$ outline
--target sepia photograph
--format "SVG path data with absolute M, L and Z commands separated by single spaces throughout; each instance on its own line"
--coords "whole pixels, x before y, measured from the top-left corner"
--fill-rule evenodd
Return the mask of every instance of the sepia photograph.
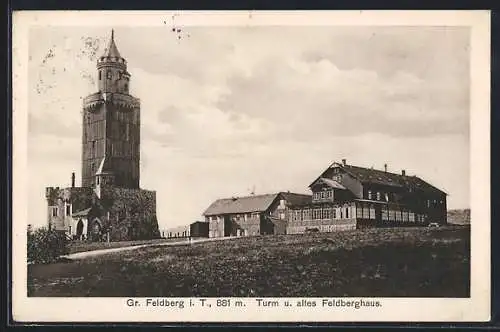
M 364 22 L 359 12 L 334 16 L 338 22 L 303 13 L 284 20 L 285 15 L 249 11 L 235 14 L 166 12 L 148 15 L 96 12 L 95 21 L 90 13 L 48 13 L 17 15 L 24 34 L 16 36 L 22 74 L 22 94 L 14 96 L 14 114 L 22 98 L 22 126 L 15 127 L 14 156 L 22 154 L 16 178 L 22 177 L 22 214 L 13 214 L 15 229 L 14 257 L 23 277 L 14 278 L 27 301 L 47 298 L 128 299 L 125 307 L 175 307 L 179 310 L 211 297 L 218 306 L 245 306 L 245 299 L 253 299 L 256 307 L 281 307 L 282 302 L 270 298 L 294 298 L 294 307 L 324 307 L 357 297 L 365 308 L 382 306 L 377 298 L 471 301 L 474 287 L 489 283 L 489 276 L 473 275 L 490 267 L 470 265 L 477 254 L 489 258 L 489 180 L 488 127 L 489 108 L 472 111 L 476 80 L 489 85 L 488 76 L 474 76 L 474 25 L 459 23 L 458 14 L 445 16 L 441 25 L 434 15 L 427 21 L 396 24 L 370 13 Z M 489 288 L 481 289 L 481 309 L 489 306 Z M 469 13 L 471 21 L 489 24 L 489 16 Z M 474 231 L 483 247 L 472 249 Z

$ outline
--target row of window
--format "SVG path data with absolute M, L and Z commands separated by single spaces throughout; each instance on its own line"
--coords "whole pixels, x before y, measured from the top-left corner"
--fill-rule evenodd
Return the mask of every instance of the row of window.
M 237 221 L 243 221 L 241 220 L 247 221 L 253 218 L 254 219 L 258 218 L 259 217 L 259 213 L 247 213 L 243 214 L 239 214 L 233 215 L 232 214 L 231 219 Z M 220 216 L 209 216 L 211 217 L 207 217 L 207 222 L 212 221 L 222 221 L 224 217 Z
M 333 190 L 329 190 L 327 191 L 314 192 L 313 195 L 313 199 L 316 200 L 325 199 L 329 199 L 333 198 Z
M 129 79 L 129 78 L 126 74 L 125 76 L 125 72 L 121 71 L 118 71 L 118 78 L 116 79 L 120 80 L 123 78 L 128 81 Z M 111 70 L 107 70 L 106 73 L 106 79 L 110 80 L 113 78 L 113 74 Z M 102 70 L 99 70 L 98 74 L 99 80 L 102 80 Z
M 372 220 L 376 219 L 375 209 L 373 205 L 365 205 L 361 206 L 358 206 L 356 209 L 356 218 L 359 219 L 372 219 Z
M 369 200 L 374 200 L 376 199 L 378 201 L 384 200 L 387 202 L 392 201 L 393 199 L 393 194 L 391 193 L 376 192 L 376 193 L 369 190 L 367 194 Z
M 65 216 L 70 216 L 71 214 L 71 204 L 65 204 L 65 210 L 64 208 Z M 59 208 L 56 206 L 51 208 L 52 211 L 51 212 L 52 217 L 57 217 L 59 214 Z
M 321 208 L 298 210 L 292 210 L 290 215 L 292 221 L 312 220 L 331 219 L 347 219 L 351 217 L 350 208 L 348 207 L 339 207 L 337 208 L 327 207 L 325 208 Z

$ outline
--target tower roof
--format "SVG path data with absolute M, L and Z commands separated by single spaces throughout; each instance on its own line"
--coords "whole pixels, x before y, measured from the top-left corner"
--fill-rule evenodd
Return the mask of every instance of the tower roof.
M 114 31 L 112 28 L 111 34 L 111 38 L 110 40 L 103 56 L 107 57 L 116 58 L 121 58 L 121 56 L 118 50 L 114 40 Z

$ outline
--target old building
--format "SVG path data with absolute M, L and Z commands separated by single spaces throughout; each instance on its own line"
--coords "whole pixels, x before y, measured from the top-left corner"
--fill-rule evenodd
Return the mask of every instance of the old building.
M 196 221 L 188 225 L 184 225 L 167 229 L 162 231 L 162 237 L 167 238 L 189 238 L 187 237 L 196 238 L 207 238 L 209 233 L 209 226 L 208 222 L 202 221 Z
M 141 239 L 159 237 L 158 225 L 156 215 L 156 192 L 139 188 L 140 171 L 139 167 L 140 151 L 140 100 L 129 94 L 130 75 L 127 70 L 127 61 L 119 54 L 112 31 L 110 40 L 105 52 L 97 61 L 98 92 L 85 97 L 83 103 L 82 162 L 81 187 L 75 187 L 75 178 L 73 172 L 71 188 L 62 188 L 46 187 L 46 196 L 48 203 L 48 221 L 51 228 L 62 231 L 74 238 L 98 240 L 120 240 Z
M 384 170 L 379 170 L 348 165 L 345 159 L 340 163 L 333 163 L 312 182 L 309 187 L 312 192 L 312 201 L 301 206 L 297 205 L 291 208 L 289 221 L 287 227 L 287 233 L 301 233 L 311 231 L 317 231 L 326 232 L 371 227 L 425 225 L 431 222 L 446 224 L 447 220 L 446 193 L 416 176 L 407 175 L 404 170 L 399 174 L 388 172 L 386 164 Z
M 190 225 L 190 236 L 193 238 L 208 238 L 209 236 L 209 223 L 204 221 L 197 221 L 191 224 Z
M 271 234 L 286 234 L 287 224 L 290 209 L 295 206 L 299 206 L 303 204 L 311 201 L 311 196 L 307 195 L 285 192 L 280 193 L 227 198 L 217 200 L 210 205 L 203 214 L 206 220 L 209 224 L 209 237 L 244 236 L 249 236 Z

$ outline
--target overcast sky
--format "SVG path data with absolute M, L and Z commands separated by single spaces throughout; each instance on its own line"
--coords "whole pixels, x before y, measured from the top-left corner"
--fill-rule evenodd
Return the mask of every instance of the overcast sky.
M 332 162 L 345 158 L 351 164 L 382 169 L 386 162 L 390 171 L 399 172 L 404 168 L 410 174 L 419 176 L 447 192 L 449 208 L 469 208 L 469 28 L 413 27 L 188 27 L 177 33 L 168 26 L 146 28 L 115 27 L 115 41 L 122 56 L 126 58 L 131 76 L 131 93 L 141 99 L 141 188 L 157 190 L 157 206 L 160 228 L 173 227 L 201 219 L 202 212 L 217 198 L 248 194 L 254 187 L 257 194 L 288 190 L 307 194 L 309 183 Z M 100 56 L 109 39 L 110 28 L 34 28 L 30 33 L 29 68 L 29 222 L 35 225 L 46 225 L 45 186 L 69 186 L 72 171 L 76 172 L 78 186 L 81 178 L 81 119 L 82 97 L 96 91 L 96 56 Z

